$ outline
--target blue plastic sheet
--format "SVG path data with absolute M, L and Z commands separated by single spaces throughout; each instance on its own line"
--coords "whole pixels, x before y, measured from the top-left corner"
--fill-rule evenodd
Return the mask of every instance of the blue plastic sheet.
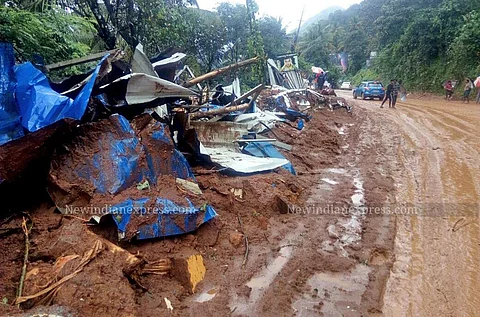
M 82 154 L 84 148 L 73 149 L 72 155 L 68 157 L 62 165 L 62 173 L 65 177 L 69 177 L 69 182 L 76 182 L 76 179 L 81 179 L 88 182 L 99 193 L 104 194 L 106 193 L 115 194 L 140 182 L 143 178 L 142 171 L 139 167 L 141 153 L 143 149 L 129 122 L 122 116 L 115 115 L 109 118 L 111 127 L 111 131 L 103 134 L 91 144 L 83 145 L 90 147 L 96 153 L 92 156 Z M 78 160 L 78 155 L 82 155 L 83 164 L 74 164 L 75 156 Z
M 285 159 L 285 158 L 274 146 L 274 145 L 268 142 L 251 142 L 242 149 L 244 153 L 258 157 L 267 158 L 265 157 Z M 296 175 L 296 171 L 291 163 L 289 163 L 282 166 L 282 167 L 290 172 L 294 175 Z
M 100 195 L 109 194 L 115 196 L 128 189 L 135 188 L 134 192 L 138 193 L 135 185 L 147 179 L 151 187 L 156 187 L 159 176 L 166 175 L 172 175 L 172 187 L 176 188 L 175 177 L 195 181 L 194 175 L 188 163 L 183 154 L 176 150 L 167 128 L 160 122 L 151 122 L 137 135 L 128 121 L 122 115 L 114 115 L 106 119 L 86 127 L 82 135 L 74 144 L 69 146 L 69 153 L 55 157 L 51 174 L 61 192 L 68 192 L 75 197 L 82 197 L 94 188 L 94 195 Z M 110 208 L 120 233 L 125 233 L 129 227 L 129 232 L 138 231 L 136 239 L 144 239 L 182 234 L 197 229 L 200 225 L 216 216 L 214 209 L 207 205 L 197 208 L 187 199 L 183 207 L 161 197 L 151 196 L 138 198 L 139 194 L 136 198 L 130 197 Z M 128 226 L 133 216 L 145 215 L 145 219 L 137 229 Z M 54 201 L 57 196 L 52 194 Z M 74 163 L 80 160 L 82 164 Z M 87 153 L 95 153 L 93 156 Z
M 308 121 L 312 118 L 311 116 L 295 110 L 291 109 L 282 109 L 283 112 L 290 116 L 297 118 L 302 118 Z
M 169 199 L 157 198 L 153 208 L 150 203 L 148 208 L 146 205 L 150 202 L 150 198 L 142 198 L 140 199 L 129 199 L 121 203 L 111 207 L 111 212 L 121 235 L 125 234 L 133 215 L 137 216 L 147 216 L 152 213 L 154 216 L 151 223 L 143 224 L 136 228 L 137 232 L 136 238 L 142 240 L 157 237 L 162 237 L 183 234 L 196 230 L 202 224 L 212 219 L 217 215 L 215 211 L 211 206 L 207 205 L 197 208 L 186 198 L 186 207 L 178 205 Z
M 12 140 L 19 138 L 23 136 L 23 130 L 20 121 L 20 114 L 14 97 L 16 81 L 15 83 L 14 64 L 14 53 L 12 44 L 6 43 L 0 43 L 0 145 L 4 144 Z
M 98 64 L 91 77 L 74 100 L 58 93 L 51 89 L 47 77 L 40 71 L 33 66 L 30 62 L 24 63 L 15 67 L 15 74 L 17 81 L 16 95 L 22 118 L 22 124 L 28 131 L 33 132 L 53 123 L 65 118 L 70 118 L 78 120 L 82 117 L 85 112 L 94 84 L 100 70 L 100 66 L 108 56 L 108 53 Z
M 156 184 L 156 180 L 158 176 L 168 174 L 173 175 L 178 178 L 187 179 L 196 179 L 185 157 L 178 150 L 174 149 L 173 141 L 162 123 L 156 122 L 154 126 L 151 128 L 152 132 L 150 135 L 144 136 L 144 144 L 148 144 L 150 146 L 144 146 L 144 148 L 149 169 L 145 175 L 151 184 Z M 154 152 L 164 148 L 173 149 L 173 153 L 168 157 L 163 159 L 159 159 L 159 153 Z
M 148 180 L 151 185 L 155 185 L 160 175 L 172 175 L 178 178 L 194 180 L 194 175 L 188 163 L 183 155 L 175 149 L 171 139 L 162 123 L 157 122 L 151 127 L 148 135 L 142 135 L 142 143 L 126 118 L 120 115 L 112 115 L 108 119 L 92 124 L 91 129 L 95 130 L 100 125 L 101 131 L 95 138 L 89 139 L 82 144 L 76 144 L 58 168 L 58 177 L 66 178 L 71 183 L 89 184 L 97 193 L 114 195 L 126 189 L 134 186 L 143 180 Z M 74 159 L 82 159 L 82 164 L 75 164 Z M 87 127 L 84 134 L 89 135 L 90 131 Z M 84 153 L 96 153 L 92 156 Z M 146 160 L 146 164 L 142 164 L 142 160 Z M 162 153 L 168 154 L 161 156 Z

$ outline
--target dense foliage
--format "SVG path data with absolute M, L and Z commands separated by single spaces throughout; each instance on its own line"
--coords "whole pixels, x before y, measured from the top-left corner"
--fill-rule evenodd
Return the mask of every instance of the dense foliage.
M 195 0 L 64 0 L 60 1 L 30 0 L 6 1 L 0 9 L 0 41 L 13 42 L 18 60 L 36 60 L 41 55 L 47 64 L 117 47 L 133 49 L 140 42 L 150 57 L 171 47 L 187 53 L 190 57 L 188 63 L 196 73 L 204 73 L 218 67 L 254 56 L 265 58 L 289 52 L 293 41 L 291 35 L 287 35 L 280 19 L 268 16 L 259 17 L 258 6 L 253 0 L 246 0 L 245 5 L 239 4 L 221 3 L 214 13 L 199 9 Z M 480 72 L 480 0 L 366 0 L 343 11 L 337 10 L 324 19 L 304 30 L 296 47 L 301 67 L 307 70 L 313 65 L 327 68 L 331 73 L 332 79 L 346 79 L 357 82 L 363 79 L 402 79 L 408 88 L 420 90 L 438 90 L 445 79 L 462 79 L 466 77 L 476 77 Z M 251 87 L 264 79 L 265 71 L 260 64 L 238 72 L 244 85 Z M 344 74 L 339 64 L 340 53 L 348 54 L 349 70 Z M 371 52 L 377 52 L 377 56 L 366 65 Z
M 255 56 L 263 58 L 287 52 L 288 38 L 280 20 L 269 16 L 259 17 L 257 4 L 252 0 L 247 0 L 245 5 L 221 3 L 215 12 L 199 9 L 195 0 L 121 0 L 115 1 L 79 0 L 71 1 L 18 0 L 6 2 L 0 9 L 0 41 L 13 42 L 19 60 L 34 60 L 37 55 L 42 56 L 46 64 L 83 56 L 87 54 L 117 47 L 132 49 L 141 42 L 148 56 L 153 56 L 172 47 L 189 55 L 188 63 L 196 74 L 207 72 L 215 68 Z M 251 87 L 262 81 L 265 73 L 261 63 L 233 75 L 239 75 L 244 85 Z
M 329 56 L 345 51 L 349 58 L 349 70 L 343 77 L 358 82 L 363 79 L 379 79 L 386 80 L 392 78 L 403 79 L 407 88 L 434 91 L 441 89 L 441 85 L 445 79 L 454 79 L 461 80 L 465 77 L 474 78 L 480 74 L 480 0 L 366 0 L 343 11 L 337 11 L 331 14 L 327 20 L 320 21 L 303 36 L 299 50 L 307 62 L 330 68 L 339 63 Z M 377 57 L 372 60 L 369 69 L 366 64 L 371 52 L 377 52 Z

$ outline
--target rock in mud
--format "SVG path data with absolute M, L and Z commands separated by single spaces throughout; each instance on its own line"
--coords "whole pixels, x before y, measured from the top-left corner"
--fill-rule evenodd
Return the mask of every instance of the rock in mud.
M 193 254 L 189 256 L 182 258 L 176 258 L 172 259 L 172 271 L 174 276 L 182 285 L 189 293 L 194 293 L 197 285 L 199 283 L 205 278 L 206 269 L 203 261 L 203 257 L 199 254 Z
M 238 232 L 232 232 L 229 237 L 229 240 L 232 245 L 238 248 L 242 243 L 244 238 L 244 235 Z
M 277 211 L 282 214 L 287 214 L 289 210 L 289 203 L 283 198 L 277 195 L 275 198 L 274 206 Z

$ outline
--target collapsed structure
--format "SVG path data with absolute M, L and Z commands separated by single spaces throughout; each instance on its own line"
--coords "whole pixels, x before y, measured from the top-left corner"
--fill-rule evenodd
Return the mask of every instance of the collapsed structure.
M 97 222 L 106 214 L 111 214 L 117 225 L 120 239 L 146 239 L 189 232 L 216 216 L 214 208 L 201 200 L 201 192 L 197 188 L 190 164 L 200 164 L 225 173 L 246 174 L 264 172 L 283 167 L 295 175 L 295 169 L 280 151 L 290 149 L 287 145 L 260 135 L 278 123 L 288 124 L 301 130 L 310 118 L 309 112 L 318 107 L 328 105 L 332 108 L 332 99 L 306 87 L 299 72 L 292 71 L 281 73 L 270 59 L 267 64 L 272 85 L 267 93 L 257 102 L 265 88 L 262 84 L 241 95 L 238 79 L 230 86 L 217 85 L 213 91 L 206 90 L 199 84 L 227 72 L 259 62 L 257 57 L 196 77 L 187 65 L 181 63 L 186 54 L 161 55 L 152 59 L 147 58 L 140 45 L 136 48 L 131 64 L 126 63 L 120 50 L 95 55 L 99 60 L 95 68 L 87 73 L 69 78 L 59 83 L 53 83 L 38 69 L 29 62 L 14 66 L 13 48 L 10 44 L 1 43 L 2 92 L 0 138 L 3 166 L 0 178 L 0 185 L 5 186 L 16 179 L 35 157 L 45 155 L 49 157 L 48 193 L 62 213 L 81 212 L 81 217 Z M 39 153 L 26 144 L 33 141 L 37 150 L 60 130 L 68 135 L 60 144 L 53 144 Z M 74 60 L 45 66 L 49 70 L 78 63 Z M 184 198 L 182 187 L 187 190 L 195 199 Z M 288 78 L 286 87 L 278 85 L 281 78 Z M 334 100 L 334 106 L 343 106 L 342 101 Z M 181 79 L 186 72 L 189 76 L 188 80 Z
M 217 216 L 215 209 L 204 197 L 192 168 L 201 166 L 204 172 L 246 176 L 283 169 L 296 176 L 296 169 L 282 153 L 292 151 L 292 146 L 271 137 L 274 128 L 283 125 L 300 133 L 312 118 L 312 112 L 321 107 L 352 109 L 341 99 L 306 87 L 298 71 L 281 72 L 268 62 L 271 86 L 260 84 L 242 94 L 238 78 L 229 85 L 218 84 L 211 92 L 203 83 L 233 70 L 261 62 L 260 58 L 253 58 L 195 77 L 189 66 L 182 63 L 185 53 L 162 54 L 149 60 L 138 45 L 130 62 L 126 62 L 122 51 L 116 50 L 79 59 L 38 67 L 29 62 L 15 65 L 12 45 L 0 42 L 0 163 L 0 195 L 4 202 L 20 186 L 33 182 L 43 183 L 58 212 L 74 216 L 94 226 L 110 218 L 116 227 L 118 240 L 128 241 L 150 239 L 184 234 L 195 231 L 203 224 Z M 59 82 L 52 82 L 42 71 L 96 60 L 98 64 L 89 72 L 71 77 Z M 171 271 L 175 265 L 167 261 L 161 267 L 150 270 Z M 16 207 L 7 203 L 3 213 L 14 212 Z M 242 199 L 242 193 L 234 190 L 235 199 Z M 36 297 L 18 297 L 19 303 Z M 204 263 L 193 256 L 190 263 Z M 95 253 L 104 247 L 94 244 Z M 276 80 L 288 77 L 282 84 Z M 45 294 L 46 290 L 39 290 L 39 294 Z

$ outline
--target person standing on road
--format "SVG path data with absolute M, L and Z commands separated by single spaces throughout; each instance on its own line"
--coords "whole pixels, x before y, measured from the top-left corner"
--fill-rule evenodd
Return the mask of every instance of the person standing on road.
M 389 85 L 387 87 L 384 98 L 380 107 L 381 108 L 383 108 L 383 106 L 387 99 L 389 100 L 389 109 L 392 105 L 392 94 L 394 82 L 394 80 L 391 80 Z
M 453 86 L 451 80 L 449 80 L 445 83 L 444 87 L 446 95 L 445 99 L 448 101 L 452 98 L 453 92 Z
M 392 95 L 392 108 L 396 108 L 396 103 L 398 96 L 399 91 L 400 89 L 400 85 L 396 79 L 395 79 L 393 84 Z
M 476 103 L 479 104 L 480 104 L 480 75 L 479 75 L 474 82 L 474 84 L 477 89 Z
M 467 78 L 465 82 L 463 97 L 463 103 L 465 103 L 465 100 L 468 104 L 469 102 L 469 98 L 471 91 L 473 87 L 473 85 L 470 80 L 470 79 Z

